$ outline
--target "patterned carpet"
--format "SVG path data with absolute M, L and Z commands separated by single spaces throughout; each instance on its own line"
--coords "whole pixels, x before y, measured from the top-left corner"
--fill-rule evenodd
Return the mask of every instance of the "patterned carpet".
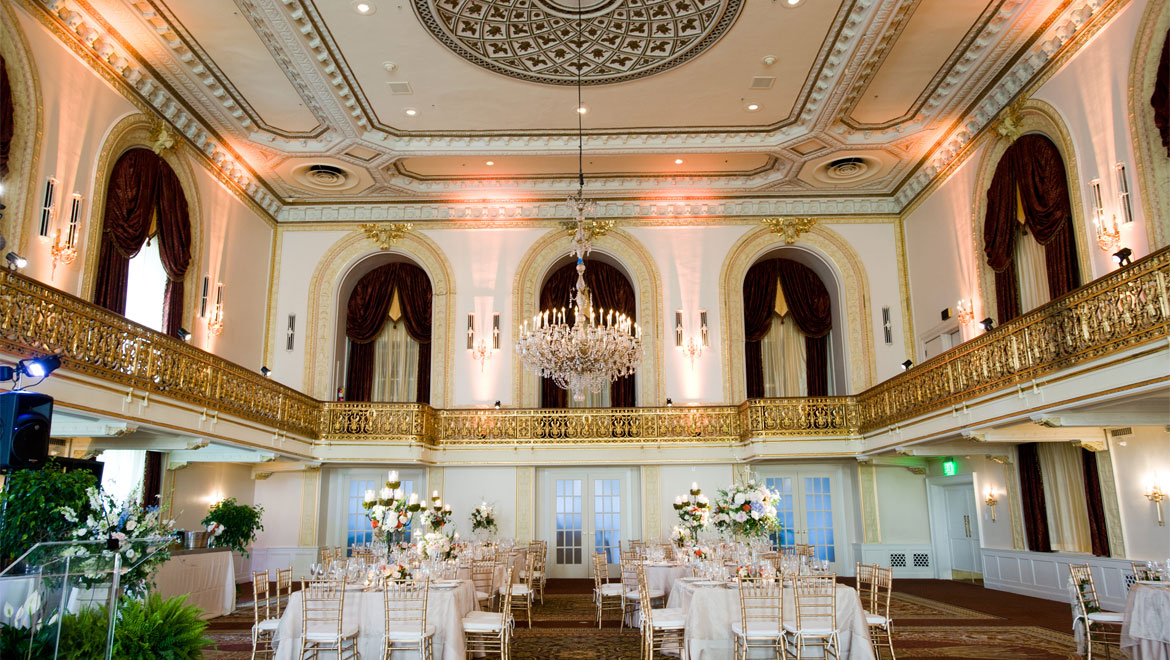
M 894 643 L 898 658 L 1060 660 L 1078 657 L 1069 627 L 1068 610 L 1057 603 L 992 591 L 971 585 L 923 580 L 902 580 L 890 606 L 895 624 Z M 543 605 L 536 604 L 533 629 L 519 625 L 513 648 L 514 660 L 638 660 L 639 638 L 636 631 L 620 631 L 616 619 L 599 631 L 595 626 L 588 581 L 553 581 Z M 241 588 L 240 607 L 231 615 L 211 620 L 209 633 L 217 647 L 204 655 L 210 660 L 241 660 L 250 657 L 251 610 L 243 594 L 251 592 Z

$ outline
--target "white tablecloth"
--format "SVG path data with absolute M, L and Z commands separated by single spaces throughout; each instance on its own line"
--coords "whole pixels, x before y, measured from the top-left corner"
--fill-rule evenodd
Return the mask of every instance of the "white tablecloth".
M 681 608 L 687 610 L 686 627 L 686 639 L 689 660 L 730 660 L 733 656 L 731 624 L 740 618 L 739 590 L 722 587 L 696 587 L 689 582 L 676 582 L 666 607 Z M 837 584 L 837 623 L 839 630 L 840 658 L 852 660 L 873 660 L 868 627 L 856 589 Z M 784 593 L 784 621 L 790 623 L 795 621 L 795 596 L 789 586 Z M 766 650 L 759 650 L 759 657 L 771 657 Z M 754 651 L 751 657 L 758 657 Z
M 479 608 L 470 581 L 461 581 L 457 588 L 447 590 L 430 588 L 427 606 L 427 624 L 435 626 L 434 653 L 435 660 L 465 660 L 465 648 L 461 621 L 470 612 Z M 384 596 L 381 591 L 346 590 L 343 621 L 350 622 L 357 620 L 359 627 L 358 649 L 361 659 L 381 658 L 385 629 Z M 300 651 L 300 635 L 302 628 L 302 593 L 298 591 L 292 594 L 276 633 L 276 660 L 293 660 Z M 395 652 L 395 660 L 419 657 L 417 653 Z
M 676 582 L 679 578 L 692 575 L 692 568 L 672 563 L 658 564 L 647 562 L 644 567 L 648 585 L 651 590 L 661 590 L 668 600 Z
M 229 614 L 235 609 L 236 590 L 233 555 L 229 549 L 223 550 L 174 555 L 160 567 L 155 577 L 156 588 L 154 592 L 167 599 L 182 594 L 187 594 L 186 603 L 203 609 L 202 619 L 208 619 Z
M 1133 660 L 1170 660 L 1170 588 L 1135 584 L 1131 589 L 1128 596 L 1125 611 L 1125 622 L 1122 627 L 1121 640 L 1121 648 L 1130 650 Z

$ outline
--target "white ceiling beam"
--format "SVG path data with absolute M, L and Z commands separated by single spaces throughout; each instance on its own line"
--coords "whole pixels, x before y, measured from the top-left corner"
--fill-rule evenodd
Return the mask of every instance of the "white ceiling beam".
M 56 438 L 95 438 L 122 437 L 133 433 L 139 428 L 137 423 L 97 420 L 88 420 L 72 417 L 55 415 L 51 421 L 50 436 Z
M 273 461 L 276 457 L 276 453 L 218 445 L 210 445 L 202 449 L 174 451 L 169 454 L 168 463 L 177 464 L 181 463 L 186 464 L 200 462 L 249 463 L 263 463 Z
M 1139 411 L 1141 412 L 1076 412 L 1030 416 L 1033 422 L 1044 427 L 1055 428 L 1100 428 L 1134 426 L 1157 426 L 1162 427 L 1170 425 L 1170 411 L 1160 412 Z
M 93 453 L 109 450 L 140 450 L 166 452 L 185 451 L 192 451 L 207 446 L 208 440 L 196 438 L 144 436 L 132 436 L 124 438 L 93 438 L 87 444 L 79 442 L 74 447 L 85 448 L 88 452 Z
M 1027 426 L 1017 426 L 995 429 L 965 430 L 961 432 L 961 437 L 982 443 L 995 443 L 1014 444 L 1036 442 L 1074 442 L 1084 439 L 1089 434 L 1072 429 L 1049 428 L 1033 425 Z

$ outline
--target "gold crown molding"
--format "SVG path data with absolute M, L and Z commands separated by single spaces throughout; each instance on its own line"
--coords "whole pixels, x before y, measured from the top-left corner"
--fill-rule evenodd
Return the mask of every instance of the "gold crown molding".
M 97 158 L 87 222 L 82 232 L 83 242 L 78 248 L 82 257 L 79 296 L 87 300 L 93 299 L 99 256 L 109 178 L 115 164 L 122 155 L 133 148 L 151 149 L 152 136 L 158 125 L 157 120 L 146 114 L 134 114 L 121 118 L 111 129 L 103 141 Z M 199 189 L 189 163 L 190 148 L 183 142 L 175 148 L 163 151 L 159 155 L 173 170 L 180 182 L 188 207 L 191 228 L 190 241 L 191 262 L 184 277 L 184 300 L 182 327 L 190 329 L 194 327 L 199 292 L 198 283 L 206 268 L 203 244 L 205 230 Z
M 339 320 L 345 302 L 337 300 L 337 292 L 347 273 L 360 261 L 377 254 L 395 254 L 407 257 L 425 270 L 431 280 L 433 300 L 432 370 L 431 401 L 444 408 L 450 407 L 454 380 L 453 371 L 453 345 L 456 297 L 454 272 L 446 256 L 437 244 L 420 232 L 407 233 L 389 250 L 378 250 L 363 232 L 356 231 L 337 240 L 322 256 L 315 267 L 310 283 L 306 310 L 309 322 L 305 324 L 305 355 L 312 357 L 305 362 L 303 390 L 318 399 L 327 401 L 334 398 L 332 390 L 338 386 L 331 381 L 332 368 L 336 361 L 335 350 L 343 324 Z
M 1039 99 L 1026 99 L 1013 104 L 1004 111 L 1015 116 L 1012 129 L 1007 136 L 994 131 L 989 133 L 982 153 L 974 189 L 974 202 L 970 218 L 971 236 L 979 290 L 977 302 L 981 304 L 981 311 L 976 312 L 975 318 L 996 317 L 997 304 L 993 272 L 986 262 L 983 232 L 986 209 L 986 193 L 999 161 L 1015 139 L 1025 134 L 1036 133 L 1048 138 L 1057 146 L 1065 165 L 1079 267 L 1082 281 L 1090 281 L 1095 278 L 1091 256 L 1092 250 L 1087 227 L 1092 222 L 1084 210 L 1081 194 L 1082 187 L 1073 139 L 1064 121 L 1053 106 Z
M 458 230 L 534 229 L 564 227 L 564 220 L 533 217 L 518 217 L 510 219 L 495 219 L 471 220 L 455 219 L 431 220 L 419 228 L 431 231 Z M 665 228 L 698 227 L 758 226 L 762 219 L 744 215 L 735 214 L 724 216 L 682 217 L 672 215 L 668 217 L 639 217 L 621 218 L 622 226 L 628 228 L 634 227 Z M 279 226 L 284 230 L 305 231 L 357 231 L 366 222 L 346 221 L 282 221 Z M 894 214 L 883 215 L 835 216 L 816 216 L 817 223 L 825 225 L 873 224 L 896 224 L 901 217 Z
M 283 244 L 284 230 L 279 224 L 273 228 L 270 247 L 269 270 L 266 302 L 265 324 L 263 342 L 263 365 L 275 365 L 274 344 L 274 326 L 276 317 L 279 286 L 279 276 L 281 272 L 282 254 L 281 245 Z
M 744 234 L 733 246 L 722 264 L 719 282 L 719 294 L 721 298 L 720 320 L 724 359 L 724 401 L 746 400 L 742 286 L 748 268 L 768 252 L 785 246 L 809 251 L 828 264 L 840 279 L 838 283 L 827 282 L 826 287 L 837 285 L 840 316 L 847 324 L 845 342 L 848 348 L 846 356 L 851 382 L 837 385 L 845 391 L 860 391 L 874 382 L 873 333 L 868 307 L 869 291 L 867 272 L 859 256 L 848 241 L 818 222 L 791 247 L 766 227 Z
M 912 300 L 911 285 L 909 281 L 909 268 L 905 236 L 905 220 L 900 216 L 896 223 L 895 249 L 898 268 L 898 277 L 902 319 L 905 354 L 912 359 L 917 356 L 916 347 L 916 334 L 914 328 L 914 315 L 912 307 Z
M 3 213 L 5 219 L 0 226 L 0 233 L 7 241 L 8 249 L 23 255 L 31 254 L 31 235 L 26 233 L 26 220 L 34 217 L 33 211 L 40 179 L 40 160 L 44 129 L 39 72 L 25 35 L 10 3 L 0 3 L 0 52 L 9 81 L 13 108 L 14 132 L 9 149 L 9 174 L 3 198 L 7 208 Z
M 1153 109 L 1150 102 L 1160 62 L 1160 50 L 1170 27 L 1170 3 L 1163 0 L 1151 0 L 1141 17 L 1130 62 L 1128 101 L 1130 137 L 1133 143 L 1135 164 L 1141 186 L 1140 194 L 1150 251 L 1170 243 L 1170 161 L 1161 142 L 1161 138 L 1153 119 Z
M 620 229 L 612 229 L 594 241 L 592 251 L 612 257 L 621 264 L 635 289 L 638 308 L 637 321 L 643 330 L 643 361 L 636 376 L 640 401 L 643 405 L 654 404 L 663 400 L 664 366 L 661 310 L 662 286 L 656 263 L 644 245 L 629 233 Z M 514 325 L 538 313 L 540 290 L 553 265 L 571 252 L 572 240 L 562 227 L 547 233 L 534 242 L 519 261 L 512 286 L 513 308 L 512 321 Z M 512 350 L 513 405 L 529 408 L 539 408 L 539 381 L 536 375 L 523 369 L 517 354 Z

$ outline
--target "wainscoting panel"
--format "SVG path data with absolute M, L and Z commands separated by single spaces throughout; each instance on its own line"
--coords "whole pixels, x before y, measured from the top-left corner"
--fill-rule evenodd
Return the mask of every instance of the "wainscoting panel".
M 935 565 L 931 544 L 927 544 L 855 544 L 855 555 L 861 563 L 877 565 L 883 567 L 893 567 L 893 577 L 912 578 L 934 578 Z
M 1023 551 L 982 548 L 984 571 L 984 585 L 988 588 L 1069 603 L 1068 583 L 1069 577 L 1069 565 L 1089 563 L 1092 569 L 1095 585 L 1102 607 L 1107 610 L 1123 611 L 1129 586 L 1132 582 L 1132 574 L 1129 560 L 1060 553 L 1040 553 Z
M 294 581 L 309 573 L 311 564 L 317 560 L 318 548 L 314 546 L 290 546 L 288 547 L 273 547 L 253 548 L 251 552 L 251 563 L 250 570 L 244 574 L 243 579 L 237 576 L 237 581 L 246 582 L 251 581 L 251 572 L 268 570 L 270 574 L 270 580 L 276 580 L 276 570 L 292 567 Z

